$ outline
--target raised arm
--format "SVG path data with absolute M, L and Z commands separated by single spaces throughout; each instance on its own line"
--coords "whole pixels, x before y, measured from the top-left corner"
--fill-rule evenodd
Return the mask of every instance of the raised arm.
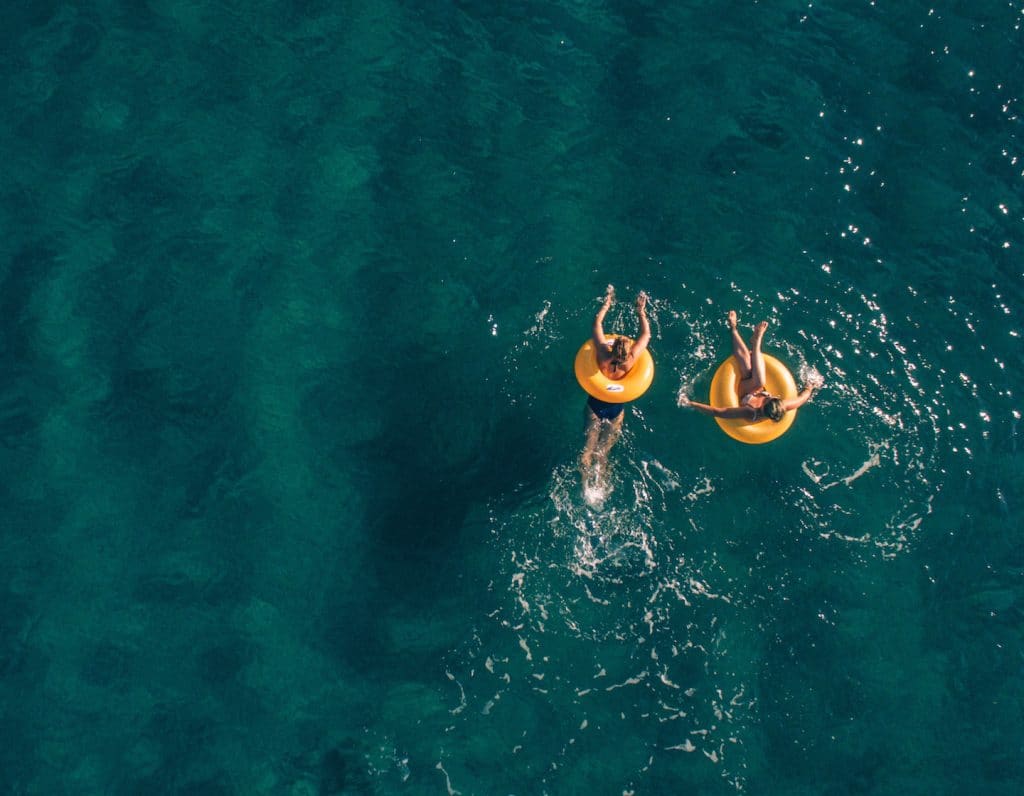
M 638 357 L 646 350 L 651 338 L 651 333 L 649 321 L 646 314 L 646 309 L 647 297 L 646 293 L 642 292 L 637 296 L 637 312 L 640 325 L 640 334 L 630 350 L 630 358 L 633 362 Z
M 614 289 L 612 285 L 608 285 L 605 298 L 603 303 L 596 315 L 593 324 L 592 337 L 596 346 L 603 347 L 608 345 L 603 332 L 603 321 L 614 299 Z

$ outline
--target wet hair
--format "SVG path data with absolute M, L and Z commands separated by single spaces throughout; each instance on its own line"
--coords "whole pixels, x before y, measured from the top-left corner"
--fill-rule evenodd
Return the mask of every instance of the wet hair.
M 624 337 L 617 337 L 612 341 L 611 356 L 611 363 L 616 366 L 624 364 L 629 355 L 630 347 L 630 343 L 628 339 Z
M 781 398 L 771 398 L 764 404 L 763 409 L 764 415 L 774 422 L 780 422 L 785 414 Z

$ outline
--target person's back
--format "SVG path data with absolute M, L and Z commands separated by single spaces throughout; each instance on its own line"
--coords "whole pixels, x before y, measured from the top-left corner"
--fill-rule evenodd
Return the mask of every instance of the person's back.
M 609 344 L 603 346 L 599 344 L 595 345 L 598 367 L 605 376 L 613 380 L 620 380 L 626 376 L 635 364 L 640 353 L 646 349 L 646 341 L 641 345 L 641 341 L 632 342 L 626 337 L 617 337 Z

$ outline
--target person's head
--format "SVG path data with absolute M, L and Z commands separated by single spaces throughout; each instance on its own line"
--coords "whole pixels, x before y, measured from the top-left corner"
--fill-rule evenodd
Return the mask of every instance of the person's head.
M 781 398 L 773 397 L 766 402 L 763 407 L 764 415 L 774 422 L 778 422 L 782 420 L 785 414 Z
M 617 367 L 625 364 L 629 354 L 630 348 L 630 344 L 628 339 L 624 337 L 618 337 L 613 340 L 611 350 L 611 364 Z

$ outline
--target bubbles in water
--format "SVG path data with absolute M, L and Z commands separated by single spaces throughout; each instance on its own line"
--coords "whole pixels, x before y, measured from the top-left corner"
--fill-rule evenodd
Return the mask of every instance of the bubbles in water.
M 601 511 L 605 502 L 615 488 L 609 479 L 604 477 L 605 467 L 598 464 L 593 466 L 590 472 L 583 475 L 583 495 L 588 507 Z
M 624 434 L 604 463 L 584 481 L 573 462 L 556 466 L 542 490 L 491 513 L 496 570 L 489 593 L 496 603 L 463 651 L 451 697 L 453 722 L 500 715 L 534 696 L 566 718 L 563 729 L 545 735 L 561 742 L 532 752 L 553 772 L 581 732 L 595 749 L 619 749 L 622 740 L 614 728 L 629 722 L 637 771 L 689 755 L 740 784 L 757 703 L 766 614 L 804 589 L 796 550 L 849 548 L 873 556 L 900 556 L 920 532 L 938 485 L 932 482 L 938 435 L 936 410 L 925 385 L 935 372 L 897 332 L 879 299 L 843 290 L 810 303 L 801 294 L 786 295 L 785 318 L 736 289 L 731 303 L 747 317 L 772 319 L 768 350 L 787 363 L 802 383 L 830 388 L 814 396 L 785 440 L 753 449 L 716 435 L 707 418 L 649 402 L 630 409 Z M 677 381 L 676 401 L 704 400 L 714 369 L 731 351 L 723 313 L 713 301 L 694 312 L 651 300 L 663 320 L 665 336 L 684 343 L 656 348 L 659 373 Z M 509 356 L 512 371 L 529 345 L 548 346 L 559 337 L 545 306 Z M 516 399 L 534 389 L 531 380 L 508 384 Z M 532 729 L 506 751 L 527 754 Z M 800 452 L 783 462 L 773 460 L 785 444 Z M 633 322 L 625 308 L 619 322 Z
M 824 386 L 825 382 L 824 376 L 816 368 L 805 363 L 800 365 L 798 372 L 800 383 L 814 388 L 819 389 Z
M 480 716 L 502 715 L 534 694 L 565 719 L 561 742 L 538 748 L 531 733 L 525 733 L 505 752 L 537 755 L 554 772 L 582 732 L 594 748 L 620 749 L 623 720 L 631 727 L 631 755 L 640 771 L 648 770 L 662 754 L 667 760 L 692 751 L 723 776 L 738 781 L 743 764 L 743 728 L 754 702 L 743 695 L 750 689 L 730 668 L 716 664 L 735 642 L 726 643 L 727 611 L 734 611 L 730 587 L 714 561 L 693 561 L 683 552 L 685 535 L 697 529 L 689 512 L 716 495 L 713 480 L 703 473 L 683 475 L 657 458 L 638 454 L 635 434 L 628 429 L 611 453 L 612 466 L 599 467 L 586 484 L 573 464 L 556 466 L 548 481 L 546 500 L 537 494 L 505 512 L 491 512 L 499 570 L 492 585 L 497 604 L 489 614 L 492 625 L 478 629 L 459 666 L 450 665 L 453 685 L 451 715 L 454 722 L 476 722 Z

